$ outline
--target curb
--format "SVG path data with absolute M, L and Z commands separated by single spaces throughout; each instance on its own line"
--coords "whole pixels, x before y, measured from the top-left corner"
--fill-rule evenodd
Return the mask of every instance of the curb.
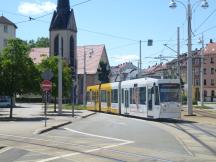
M 94 112 L 87 115 L 81 117 L 83 118 L 87 118 L 88 117 L 96 114 L 96 112 Z
M 45 133 L 54 129 L 57 129 L 58 128 L 72 123 L 72 121 L 66 121 L 68 122 L 61 123 L 56 125 L 41 129 L 37 131 L 36 129 L 35 134 L 41 134 Z M 80 117 L 83 118 L 87 118 L 88 117 L 96 114 L 96 112 L 92 112 L 94 113 L 91 113 L 87 115 Z
M 70 121 L 69 121 L 59 124 L 46 128 L 44 128 L 40 130 L 36 131 L 36 134 L 42 134 L 46 132 L 50 131 L 54 129 L 58 129 L 57 128 L 73 123 Z

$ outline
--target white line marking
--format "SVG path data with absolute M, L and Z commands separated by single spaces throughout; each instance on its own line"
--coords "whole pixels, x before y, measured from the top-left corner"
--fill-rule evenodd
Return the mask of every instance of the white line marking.
M 87 133 L 82 132 L 74 130 L 68 128 L 64 128 L 64 129 L 75 133 L 82 134 L 88 136 L 100 138 L 111 140 L 123 142 L 123 143 L 111 145 L 101 147 L 97 148 L 84 151 L 82 152 L 87 153 L 89 153 L 102 150 L 105 149 L 107 149 L 120 146 L 126 145 L 132 143 L 134 143 L 134 141 L 131 141 L 115 138 L 103 136 Z M 68 157 L 83 154 L 81 153 L 70 153 L 72 154 L 67 154 L 63 155 L 50 158 L 44 159 L 36 162 L 47 162 L 58 159 Z
M 6 147 L 0 150 L 0 154 L 1 154 L 13 148 L 11 147 Z
M 62 155 L 50 158 L 44 159 L 36 162 L 45 162 L 52 161 L 57 159 L 64 158 L 72 156 L 82 154 L 80 153 L 72 153 L 70 154 Z
M 85 135 L 93 137 L 101 138 L 111 140 L 123 142 L 134 142 L 132 141 L 121 139 L 115 138 L 103 136 L 93 134 L 82 132 L 70 129 L 71 128 L 64 128 L 64 129 L 69 131 L 72 132 Z

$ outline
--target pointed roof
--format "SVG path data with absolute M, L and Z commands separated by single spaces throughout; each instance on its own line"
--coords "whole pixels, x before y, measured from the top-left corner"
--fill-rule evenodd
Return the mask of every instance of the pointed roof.
M 69 12 L 70 10 L 70 5 L 69 0 L 58 0 L 57 7 L 57 12 L 65 12 L 63 11 Z
M 84 74 L 84 48 L 88 51 L 86 57 L 86 73 L 89 74 L 96 74 L 97 72 L 98 67 L 103 54 L 106 54 L 105 45 L 101 44 L 103 45 L 96 45 L 78 46 L 77 49 L 77 65 L 78 65 L 77 69 L 77 73 L 80 74 Z
M 4 16 L 0 16 L 0 24 L 12 25 L 13 26 L 17 29 L 17 26 L 12 22 L 5 17 Z
M 55 11 L 54 12 L 51 22 L 50 27 L 50 31 L 53 30 L 71 30 L 75 32 L 77 32 L 77 30 L 75 18 L 74 13 L 72 8 L 70 11 L 70 5 L 69 0 L 58 0 L 57 10 Z

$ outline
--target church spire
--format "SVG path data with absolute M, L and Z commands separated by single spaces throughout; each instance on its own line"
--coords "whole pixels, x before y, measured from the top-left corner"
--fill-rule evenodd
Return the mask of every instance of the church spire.
M 58 0 L 57 7 L 57 12 L 62 12 L 66 13 L 70 11 L 70 5 L 69 0 Z

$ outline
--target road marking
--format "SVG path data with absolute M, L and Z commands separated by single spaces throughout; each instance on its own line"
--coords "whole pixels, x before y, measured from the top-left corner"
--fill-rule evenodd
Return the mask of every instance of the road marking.
M 1 154 L 13 148 L 11 147 L 6 147 L 0 150 L 0 154 Z
M 127 140 L 116 138 L 109 137 L 93 134 L 87 133 L 79 131 L 74 130 L 69 128 L 64 128 L 64 129 L 69 131 L 72 132 L 85 135 L 88 136 L 100 138 L 111 140 L 123 142 L 134 142 L 132 141 Z
M 115 138 L 103 136 L 87 133 L 74 130 L 73 130 L 69 128 L 64 128 L 64 129 L 69 131 L 72 132 L 88 136 L 100 138 L 111 140 L 122 142 L 124 143 L 115 144 L 101 147 L 97 148 L 84 151 L 82 152 L 85 153 L 89 153 L 102 150 L 104 149 L 108 149 L 111 148 L 125 145 L 130 144 L 135 142 L 133 141 L 126 140 Z M 72 154 L 67 154 L 54 157 L 45 159 L 44 159 L 36 162 L 48 162 L 53 160 L 57 160 L 57 159 L 69 157 L 82 154 L 83 153 L 70 153 Z

